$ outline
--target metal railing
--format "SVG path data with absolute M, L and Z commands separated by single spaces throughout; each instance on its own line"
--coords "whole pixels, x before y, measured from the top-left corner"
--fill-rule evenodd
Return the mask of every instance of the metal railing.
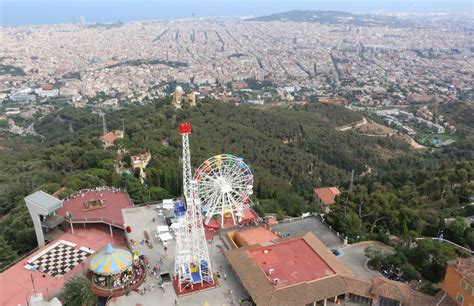
M 74 224 L 75 223 L 102 223 L 114 226 L 121 229 L 124 229 L 124 224 L 115 222 L 113 220 L 101 217 L 84 217 L 82 218 L 71 218 L 73 219 L 66 218 L 67 221 Z
M 452 245 L 469 253 L 471 256 L 474 255 L 474 251 L 462 246 L 455 243 L 449 240 L 443 238 L 437 237 L 420 237 L 415 239 L 416 240 L 422 240 L 429 239 L 436 240 L 439 242 L 446 242 Z

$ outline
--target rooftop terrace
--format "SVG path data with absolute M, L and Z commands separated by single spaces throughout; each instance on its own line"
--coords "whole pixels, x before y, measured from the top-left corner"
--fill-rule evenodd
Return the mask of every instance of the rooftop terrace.
M 114 188 L 109 188 L 105 187 L 91 190 L 85 190 L 81 191 L 67 199 L 64 200 L 63 205 L 57 212 L 61 216 L 66 217 L 66 213 L 71 213 L 73 222 L 77 222 L 81 223 L 82 221 L 91 222 L 100 222 L 110 224 L 122 228 L 124 224 L 124 220 L 121 209 L 133 207 L 133 204 L 127 193 Z M 93 205 L 97 203 L 97 207 Z
M 276 288 L 281 288 L 304 282 L 315 280 L 335 274 L 335 273 L 323 259 L 318 255 L 314 249 L 309 246 L 303 238 L 297 239 L 269 245 L 254 249 L 248 251 L 252 259 L 265 273 L 269 281 L 271 281 Z

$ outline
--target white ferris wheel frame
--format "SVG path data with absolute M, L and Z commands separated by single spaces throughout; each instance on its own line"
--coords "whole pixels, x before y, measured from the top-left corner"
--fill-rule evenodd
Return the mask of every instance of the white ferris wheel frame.
M 215 214 L 221 218 L 221 227 L 224 227 L 224 219 L 230 217 L 236 226 L 239 222 L 241 217 L 243 217 L 243 211 L 245 207 L 251 204 L 250 196 L 253 192 L 253 175 L 249 167 L 241 158 L 228 154 L 221 154 L 212 157 L 203 162 L 195 172 L 194 178 L 197 183 L 198 196 L 200 199 L 205 210 L 205 224 L 208 224 Z

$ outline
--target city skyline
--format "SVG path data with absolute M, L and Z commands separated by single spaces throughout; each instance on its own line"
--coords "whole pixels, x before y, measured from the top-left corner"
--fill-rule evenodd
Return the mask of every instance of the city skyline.
M 472 2 L 464 0 L 448 1 L 444 0 L 432 1 L 419 0 L 415 1 L 406 0 L 394 2 L 390 1 L 379 1 L 367 0 L 354 2 L 346 0 L 330 1 L 310 1 L 306 0 L 288 1 L 275 1 L 263 0 L 255 1 L 245 0 L 237 2 L 227 0 L 218 2 L 210 0 L 196 2 L 188 0 L 168 1 L 160 1 L 142 0 L 137 2 L 104 0 L 98 1 L 62 0 L 31 1 L 33 0 L 7 1 L 1 0 L 0 5 L 1 9 L 0 26 L 11 26 L 45 24 L 68 23 L 79 22 L 82 16 L 88 23 L 147 20 L 215 17 L 239 17 L 258 16 L 292 10 L 333 10 L 359 13 L 465 13 L 472 9 Z

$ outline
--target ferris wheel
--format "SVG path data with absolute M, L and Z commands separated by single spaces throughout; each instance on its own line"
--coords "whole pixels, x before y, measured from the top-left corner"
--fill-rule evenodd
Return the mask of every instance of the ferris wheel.
M 253 192 L 253 176 L 248 165 L 243 162 L 243 159 L 229 154 L 220 154 L 212 157 L 203 162 L 195 172 L 195 179 L 197 183 L 197 192 L 202 204 L 203 209 L 205 213 L 205 224 L 209 224 L 212 218 L 219 222 L 221 227 L 224 227 L 224 221 L 230 219 L 234 225 L 238 224 L 243 217 L 243 211 L 246 206 L 250 204 L 250 196 Z

